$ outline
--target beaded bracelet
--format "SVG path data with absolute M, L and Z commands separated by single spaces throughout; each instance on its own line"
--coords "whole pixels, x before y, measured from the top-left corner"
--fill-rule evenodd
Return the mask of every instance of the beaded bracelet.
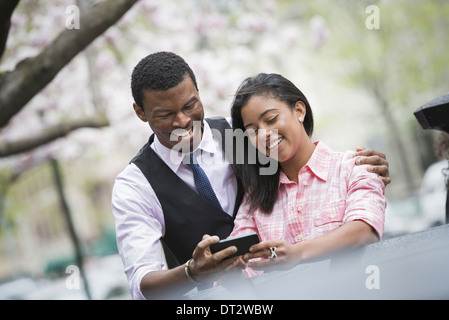
M 186 276 L 193 282 L 197 284 L 201 283 L 200 282 L 194 279 L 191 273 L 190 268 L 190 263 L 192 259 L 191 259 L 187 261 L 185 265 L 185 268 L 184 268 Z

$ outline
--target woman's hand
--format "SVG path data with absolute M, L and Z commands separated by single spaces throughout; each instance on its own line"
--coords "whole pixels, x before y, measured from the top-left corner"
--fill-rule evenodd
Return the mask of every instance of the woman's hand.
M 344 224 L 338 228 L 322 236 L 294 244 L 290 244 L 281 240 L 274 240 L 264 241 L 252 246 L 249 253 L 244 255 L 244 259 L 247 263 L 247 266 L 257 270 L 269 271 L 278 270 L 287 270 L 301 263 L 314 261 L 318 259 L 328 258 L 330 254 L 334 254 L 342 250 L 363 246 L 378 241 L 378 235 L 371 226 L 363 221 L 355 220 Z M 275 257 L 273 257 L 271 248 L 274 248 Z M 259 258 L 259 260 L 251 261 L 249 260 Z
M 250 253 L 245 254 L 243 258 L 246 263 L 247 261 L 247 266 L 257 270 L 271 271 L 276 270 L 287 270 L 295 266 L 300 263 L 302 259 L 301 255 L 300 244 L 290 244 L 281 240 L 269 240 L 253 245 L 250 249 Z M 255 259 L 259 258 L 258 260 L 250 261 L 251 259 Z M 272 252 L 274 251 L 275 255 Z
M 366 169 L 370 172 L 378 173 L 380 178 L 386 186 L 391 182 L 391 178 L 389 176 L 389 164 L 384 153 L 376 150 L 361 148 L 357 148 L 354 157 L 362 157 L 356 160 L 356 164 L 359 165 L 366 164 L 371 165 Z

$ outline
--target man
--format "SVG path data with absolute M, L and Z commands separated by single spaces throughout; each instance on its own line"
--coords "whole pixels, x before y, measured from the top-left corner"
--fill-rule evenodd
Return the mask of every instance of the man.
M 112 204 L 115 221 L 118 248 L 123 260 L 131 294 L 134 300 L 153 296 L 161 290 L 175 286 L 182 286 L 185 292 L 210 279 L 214 279 L 237 263 L 237 258 L 224 259 L 235 251 L 235 246 L 211 255 L 209 246 L 230 234 L 233 227 L 233 221 L 242 197 L 238 181 L 228 160 L 224 145 L 214 134 L 230 128 L 229 123 L 224 118 L 204 120 L 204 111 L 199 95 L 195 76 L 186 62 L 174 53 L 160 52 L 147 56 L 138 63 L 132 74 L 131 85 L 134 101 L 133 107 L 140 120 L 148 122 L 154 134 L 127 167 L 116 178 L 112 198 Z M 373 171 L 382 174 L 385 184 L 389 183 L 388 164 L 381 153 L 367 150 L 360 155 L 371 155 L 360 162 L 375 165 Z M 210 179 L 205 183 L 212 187 L 214 200 L 206 200 L 202 192 L 204 186 L 197 183 L 198 168 L 190 165 L 191 161 L 200 163 L 202 171 Z M 163 254 L 164 248 L 171 262 L 173 257 L 180 265 L 165 269 Z

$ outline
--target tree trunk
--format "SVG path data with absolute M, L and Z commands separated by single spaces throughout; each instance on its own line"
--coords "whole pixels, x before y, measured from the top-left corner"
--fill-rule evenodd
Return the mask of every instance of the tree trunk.
M 379 88 L 376 85 L 373 89 L 374 95 L 380 106 L 381 112 L 384 117 L 387 127 L 391 134 L 391 138 L 393 143 L 394 148 L 397 153 L 398 159 L 400 159 L 400 166 L 406 182 L 406 187 L 409 194 L 414 194 L 415 190 L 415 183 L 410 165 L 408 158 L 409 156 L 406 151 L 399 132 L 398 129 L 397 121 L 394 120 L 394 117 L 389 104 Z
M 75 257 L 77 265 L 80 271 L 80 273 L 84 286 L 85 293 L 88 300 L 91 300 L 92 298 L 89 285 L 86 274 L 84 268 L 82 251 L 80 242 L 78 237 L 76 231 L 72 218 L 70 209 L 66 199 L 63 184 L 61 172 L 58 161 L 55 158 L 50 159 L 50 163 L 53 175 L 55 186 L 58 196 L 62 212 L 64 216 L 64 220 L 66 221 L 69 232 L 75 251 Z

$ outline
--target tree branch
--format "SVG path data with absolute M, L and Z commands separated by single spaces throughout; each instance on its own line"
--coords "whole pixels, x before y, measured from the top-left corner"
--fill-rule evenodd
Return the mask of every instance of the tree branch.
M 31 100 L 40 90 L 44 88 L 69 61 L 112 25 L 116 23 L 132 6 L 138 0 L 108 0 L 93 5 L 87 12 L 83 12 L 80 17 L 80 29 L 67 29 L 61 32 L 58 37 L 47 46 L 41 53 L 34 57 L 25 59 L 18 63 L 14 71 L 5 73 L 0 79 L 0 128 L 6 125 L 11 118 L 23 108 L 25 104 Z
M 60 123 L 52 127 L 45 129 L 40 135 L 32 137 L 28 137 L 24 139 L 11 142 L 7 142 L 0 144 L 0 157 L 4 157 L 28 151 L 59 138 L 63 137 L 75 130 L 82 128 L 101 128 L 109 125 L 109 121 L 104 117 L 95 119 L 89 118 L 74 120 L 67 123 Z

